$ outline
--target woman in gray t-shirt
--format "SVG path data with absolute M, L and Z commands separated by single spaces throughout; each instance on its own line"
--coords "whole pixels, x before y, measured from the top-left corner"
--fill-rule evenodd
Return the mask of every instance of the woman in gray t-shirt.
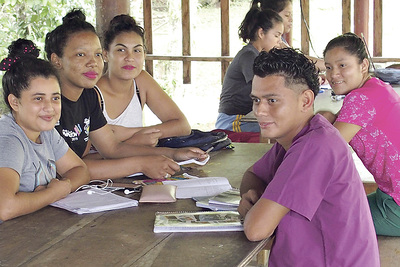
M 37 58 L 39 51 L 32 41 L 19 39 L 9 46 L 9 55 L 0 64 L 0 69 L 6 71 L 2 81 L 4 100 L 11 112 L 1 117 L 0 122 L 0 179 L 1 183 L 0 192 L 0 220 L 6 220 L 33 212 L 63 198 L 83 184 L 90 182 L 89 175 L 86 165 L 68 146 L 64 140 L 54 128 L 60 117 L 61 107 L 61 99 L 60 86 L 57 74 L 49 62 Z M 56 179 L 58 175 L 61 179 Z

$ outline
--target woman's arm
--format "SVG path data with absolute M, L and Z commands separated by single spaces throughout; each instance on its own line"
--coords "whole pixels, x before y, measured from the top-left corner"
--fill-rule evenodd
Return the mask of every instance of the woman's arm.
M 15 170 L 8 168 L 0 168 L 0 220 L 4 221 L 12 218 L 31 213 L 44 207 L 68 195 L 71 191 L 71 184 L 69 180 L 64 180 L 52 179 L 48 185 L 37 191 L 31 192 L 19 192 L 19 187 L 20 179 L 19 175 Z
M 337 120 L 334 124 L 333 123 L 334 127 L 338 129 L 340 133 L 347 143 L 349 143 L 351 140 L 357 133 L 361 128 L 361 126 L 353 124 L 341 122 L 337 122 Z
M 190 134 L 191 128 L 185 116 L 176 104 L 163 90 L 150 74 L 149 75 L 144 69 L 135 80 L 140 91 L 140 94 L 142 105 L 147 104 L 151 111 L 160 119 L 162 123 L 157 125 L 153 126 L 161 131 L 162 134 L 160 138 L 175 136 L 181 136 Z
M 74 191 L 83 184 L 87 184 L 90 180 L 89 172 L 85 163 L 69 148 L 66 154 L 58 160 L 56 162 L 56 166 L 58 174 L 62 177 L 62 180 L 70 180 L 71 186 L 71 192 Z
M 90 174 L 92 180 L 102 180 L 119 178 L 128 176 L 137 173 L 142 173 L 150 178 L 157 179 L 165 178 L 165 174 L 172 175 L 181 169 L 179 165 L 171 159 L 161 155 L 149 156 L 139 156 L 114 159 L 108 159 L 96 158 L 90 154 L 84 158 L 84 161 L 88 167 Z

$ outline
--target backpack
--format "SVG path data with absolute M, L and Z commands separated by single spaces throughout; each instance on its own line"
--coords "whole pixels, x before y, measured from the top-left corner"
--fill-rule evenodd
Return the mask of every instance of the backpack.
M 211 151 L 215 151 L 226 148 L 231 148 L 231 141 L 226 133 L 222 132 L 212 132 L 214 131 L 205 132 L 198 130 L 192 130 L 190 135 L 185 136 L 171 137 L 160 139 L 157 146 L 162 147 L 178 148 L 187 147 L 197 147 L 205 151 L 213 147 Z

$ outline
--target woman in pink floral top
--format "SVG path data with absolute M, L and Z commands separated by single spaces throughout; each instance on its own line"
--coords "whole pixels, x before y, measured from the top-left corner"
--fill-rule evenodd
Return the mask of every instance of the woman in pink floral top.
M 369 73 L 369 63 L 363 41 L 356 35 L 352 33 L 347 33 L 331 40 L 325 49 L 324 54 L 326 69 L 326 76 L 335 94 L 346 95 L 341 110 L 336 114 L 326 112 L 322 113 L 340 132 L 344 138 L 351 146 L 371 173 L 379 187 L 376 192 L 368 195 L 368 199 L 377 235 L 400 236 L 400 122 L 400 97 L 391 86 L 376 78 L 371 77 Z

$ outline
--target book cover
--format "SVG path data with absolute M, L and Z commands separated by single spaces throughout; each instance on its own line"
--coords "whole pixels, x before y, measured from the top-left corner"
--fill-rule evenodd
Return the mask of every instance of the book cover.
M 203 178 L 180 180 L 181 181 L 164 181 L 163 184 L 177 185 L 176 198 L 182 198 L 205 197 L 209 197 L 214 196 L 231 189 L 232 188 L 227 178 L 223 177 L 203 177 Z
M 215 196 L 210 198 L 209 201 L 210 204 L 216 204 L 220 205 L 233 206 L 238 207 L 241 199 L 240 195 L 240 191 L 237 189 L 232 188 L 232 189 L 229 190 L 221 193 Z
M 243 231 L 242 221 L 238 212 L 236 211 L 199 211 L 195 212 L 157 212 L 155 220 L 154 229 L 154 233 L 171 232 L 202 232 L 225 231 Z

